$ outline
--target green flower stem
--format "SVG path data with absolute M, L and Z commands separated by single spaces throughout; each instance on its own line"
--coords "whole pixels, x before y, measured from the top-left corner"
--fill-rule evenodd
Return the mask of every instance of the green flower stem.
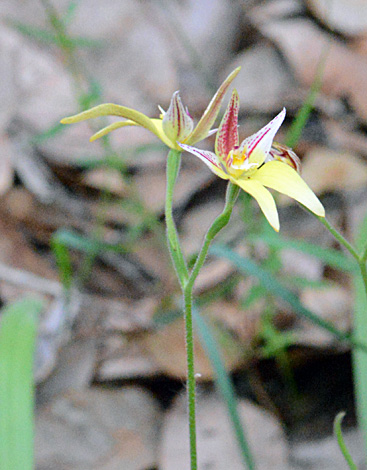
M 240 189 L 238 186 L 229 183 L 227 189 L 225 206 L 222 213 L 217 217 L 208 231 L 195 264 L 191 272 L 189 273 L 186 262 L 181 249 L 175 224 L 173 219 L 172 208 L 173 192 L 180 165 L 181 152 L 172 150 L 168 153 L 167 162 L 167 186 L 165 211 L 168 243 L 173 262 L 178 276 L 183 293 L 184 299 L 184 306 L 187 364 L 187 387 L 189 419 L 190 463 L 191 470 L 197 470 L 196 422 L 196 405 L 195 401 L 196 393 L 196 384 L 194 366 L 194 352 L 193 319 L 192 313 L 193 305 L 193 298 L 192 294 L 194 283 L 204 263 L 211 243 L 213 239 L 224 226 L 228 223 Z
M 339 233 L 325 217 L 316 216 L 318 219 L 326 228 L 340 244 L 346 248 L 349 252 L 356 260 L 359 264 L 361 259 L 358 253 L 354 247 Z
M 228 224 L 232 211 L 240 190 L 239 186 L 233 184 L 229 182 L 227 187 L 225 207 L 220 215 L 215 220 L 209 229 L 207 233 L 203 244 L 189 278 L 184 291 L 192 291 L 194 283 L 204 263 L 211 243 L 215 236 Z
M 367 243 L 366 246 L 365 246 L 360 258 L 362 263 L 364 263 L 365 264 L 367 260 Z
M 239 187 L 229 183 L 227 188 L 226 203 L 223 212 L 217 217 L 208 231 L 197 259 L 183 290 L 184 294 L 185 314 L 186 336 L 187 363 L 188 371 L 187 383 L 189 416 L 190 439 L 191 459 L 191 470 L 196 470 L 196 407 L 195 402 L 196 390 L 196 384 L 194 368 L 194 349 L 193 326 L 192 312 L 193 298 L 192 294 L 194 283 L 205 261 L 210 244 L 219 231 L 228 223 L 236 200 L 239 192 Z
M 177 230 L 173 218 L 173 193 L 180 166 L 181 158 L 181 151 L 178 151 L 171 149 L 168 155 L 167 160 L 166 174 L 167 176 L 166 199 L 165 206 L 165 216 L 167 231 L 167 238 L 170 252 L 177 275 L 181 286 L 183 289 L 188 277 L 188 270 L 186 262 L 182 252 L 178 237 Z
M 354 318 L 353 339 L 355 343 L 365 343 L 367 328 L 367 269 L 366 265 L 367 253 L 367 247 L 365 243 L 360 255 L 356 251 L 361 248 L 362 243 L 366 238 L 366 230 L 365 221 L 362 225 L 361 231 L 356 243 L 356 249 L 325 219 L 318 218 L 338 242 L 345 247 L 358 263 L 360 275 L 354 278 L 355 301 Z M 359 350 L 353 350 L 353 372 L 357 411 L 359 425 L 362 431 L 365 443 L 365 449 L 367 449 L 367 402 L 366 398 L 367 386 L 366 373 L 367 375 L 367 361 L 366 352 Z M 346 459 L 351 469 L 355 468 L 347 458 L 346 451 L 339 442 L 341 448 Z

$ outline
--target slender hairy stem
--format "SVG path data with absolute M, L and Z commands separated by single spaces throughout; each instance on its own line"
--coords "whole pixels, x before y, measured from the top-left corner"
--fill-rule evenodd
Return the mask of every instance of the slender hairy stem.
M 196 406 L 195 401 L 196 391 L 196 387 L 194 367 L 194 348 L 192 312 L 193 298 L 192 294 L 194 283 L 204 263 L 211 242 L 215 236 L 228 222 L 240 188 L 229 183 L 227 190 L 226 201 L 225 207 L 222 213 L 217 217 L 208 231 L 196 262 L 184 287 L 185 316 L 186 336 L 187 365 L 188 369 L 187 387 L 189 416 L 190 442 L 191 470 L 196 470 L 197 466 L 196 445 Z
M 367 260 L 367 244 L 366 244 L 362 252 L 361 257 L 360 256 L 361 262 L 363 262 L 365 264 Z
M 214 238 L 224 226 L 226 226 L 229 221 L 230 217 L 240 189 L 238 186 L 229 182 L 227 187 L 226 200 L 225 206 L 222 212 L 215 220 L 209 229 L 207 233 L 201 249 L 195 263 L 186 286 L 185 291 L 192 291 L 193 285 L 204 263 L 211 243 Z
M 179 241 L 176 227 L 173 218 L 173 192 L 180 166 L 181 156 L 181 152 L 171 149 L 167 158 L 167 166 L 166 170 L 167 178 L 166 199 L 165 206 L 165 216 L 167 231 L 167 236 L 169 248 L 172 258 L 179 280 L 180 284 L 183 289 L 188 277 L 188 269 L 181 248 Z
M 167 183 L 165 212 L 167 229 L 167 235 L 169 247 L 172 258 L 180 283 L 184 296 L 186 348 L 187 358 L 187 387 L 189 419 L 190 463 L 191 470 L 197 470 L 196 424 L 196 405 L 195 401 L 196 391 L 196 386 L 194 364 L 194 353 L 193 320 L 192 316 L 193 302 L 192 293 L 194 283 L 204 263 L 211 242 L 216 235 L 228 222 L 230 217 L 239 192 L 239 187 L 229 183 L 227 188 L 226 203 L 222 213 L 217 217 L 208 231 L 195 264 L 190 275 L 180 245 L 177 232 L 172 213 L 172 206 L 173 192 L 180 165 L 181 152 L 172 150 L 168 153 L 167 162 Z
M 360 257 L 358 253 L 354 247 L 339 233 L 337 229 L 335 229 L 327 219 L 323 217 L 316 216 L 320 221 L 327 229 L 339 243 L 347 249 L 351 255 L 355 258 L 358 263 L 360 263 Z
M 189 423 L 190 456 L 191 470 L 197 470 L 197 456 L 196 433 L 196 384 L 194 364 L 194 344 L 193 329 L 192 306 L 193 304 L 192 291 L 184 290 L 185 324 L 186 354 L 187 354 L 187 397 L 188 401 Z

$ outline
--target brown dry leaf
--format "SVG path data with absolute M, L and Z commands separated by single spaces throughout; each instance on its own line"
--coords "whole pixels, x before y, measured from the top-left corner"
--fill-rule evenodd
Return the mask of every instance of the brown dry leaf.
M 59 396 L 39 412 L 36 418 L 35 449 L 37 468 L 41 469 L 57 469 L 78 470 L 82 469 L 95 470 L 140 470 L 144 468 L 155 468 L 157 461 L 156 454 L 158 430 L 160 419 L 160 413 L 158 405 L 148 393 L 137 388 L 124 388 L 115 391 L 92 389 L 72 392 Z
M 102 3 L 98 0 L 89 0 L 88 3 L 81 3 L 76 10 L 70 28 L 72 34 L 89 37 L 102 42 L 102 47 L 84 52 L 87 64 L 95 77 L 105 90 L 107 101 L 115 102 L 147 113 L 155 111 L 157 104 L 165 104 L 169 99 L 171 95 L 178 87 L 178 80 L 170 43 L 165 37 L 162 30 L 150 16 L 145 14 L 147 7 L 146 2 L 110 0 Z
M 269 44 L 258 44 L 247 49 L 236 57 L 235 61 L 231 63 L 227 70 L 228 73 L 240 65 L 244 71 L 246 71 L 244 75 L 239 77 L 236 82 L 236 88 L 239 94 L 241 101 L 241 112 L 251 111 L 268 112 L 276 112 L 284 106 L 288 106 L 293 104 L 299 100 L 299 91 L 295 82 L 290 73 L 284 66 L 280 60 L 278 54 L 273 46 Z
M 187 156 L 187 161 L 183 162 L 179 177 L 175 186 L 174 205 L 179 206 L 185 204 L 196 191 L 208 185 L 213 180 L 214 176 L 198 159 L 191 159 Z M 149 209 L 155 212 L 163 212 L 165 201 L 166 180 L 164 166 L 154 171 L 142 171 L 135 176 L 135 184 L 144 202 Z
M 328 287 L 317 289 L 306 289 L 301 292 L 300 299 L 304 306 L 309 309 L 321 318 L 328 321 L 341 331 L 349 332 L 351 325 L 352 297 L 349 289 L 336 284 Z M 302 322 L 301 330 L 297 332 L 295 339 L 297 344 L 319 347 L 328 347 L 336 341 L 331 334 L 308 322 Z
M 186 359 L 186 348 L 184 324 L 183 320 L 179 319 L 156 331 L 147 335 L 142 341 L 142 343 L 149 355 L 159 367 L 162 372 L 170 376 L 181 380 L 185 379 L 187 370 Z M 211 327 L 218 344 L 222 352 L 224 360 L 227 370 L 231 371 L 240 366 L 243 361 L 243 356 L 244 352 L 238 342 L 222 328 L 212 322 Z M 211 380 L 213 377 L 213 371 L 210 363 L 200 343 L 199 339 L 196 336 L 194 340 L 195 348 L 195 366 L 196 372 L 201 375 L 197 380 Z
M 38 254 L 28 246 L 26 241 L 20 230 L 16 226 L 7 210 L 2 206 L 0 210 L 0 262 L 13 267 L 28 271 L 48 279 L 57 279 L 57 274 L 56 270 L 51 268 L 50 264 L 45 259 L 45 258 Z
M 36 378 L 37 382 L 43 382 L 38 386 L 37 395 L 38 404 L 43 404 L 49 401 L 52 397 L 69 390 L 82 390 L 89 386 L 93 379 L 96 361 L 97 343 L 96 338 L 79 338 L 73 340 L 57 351 L 57 364 L 50 376 L 45 379 L 54 364 L 50 364 L 48 371 L 39 369 Z
M 99 190 L 106 191 L 110 192 L 110 193 L 121 197 L 126 196 L 127 189 L 120 172 L 118 170 L 111 168 L 98 168 L 87 171 L 84 175 L 83 183 L 91 187 Z
M 207 260 L 207 261 L 201 270 L 195 282 L 193 291 L 194 295 L 198 295 L 217 286 L 235 272 L 235 269 L 231 263 L 225 260 L 221 259 L 216 259 L 212 260 Z
M 323 32 L 309 20 L 303 19 L 295 19 L 268 23 L 260 25 L 261 32 L 277 44 L 293 68 L 296 77 L 303 86 L 309 87 L 313 83 L 320 58 L 327 52 L 326 60 L 322 80 L 322 91 L 327 95 L 338 98 L 347 98 L 360 117 L 367 121 L 367 60 L 366 56 L 355 52 L 350 48 Z
M 306 155 L 302 163 L 302 177 L 317 194 L 320 194 L 327 191 L 354 190 L 364 186 L 367 181 L 367 165 L 364 161 L 353 154 L 345 152 L 336 152 L 324 147 L 313 147 Z
M 241 8 L 238 2 L 229 2 L 225 0 L 188 0 L 184 2 L 173 2 L 169 0 L 165 0 L 161 2 L 145 2 L 146 8 L 146 18 L 156 24 L 164 34 L 167 42 L 170 46 L 170 52 L 174 60 L 179 78 L 179 87 L 182 94 L 183 101 L 192 114 L 199 114 L 204 111 L 216 87 L 220 83 L 218 71 L 222 71 L 233 55 L 234 46 L 237 41 L 238 30 L 240 26 L 241 14 Z M 198 52 L 194 55 L 191 50 L 192 46 Z M 186 43 L 192 44 L 191 49 Z M 185 35 L 187 40 L 181 38 Z
M 178 282 L 174 270 L 165 239 L 158 245 L 157 240 L 151 235 L 146 235 L 142 237 L 135 243 L 133 255 L 152 277 L 160 280 L 165 291 L 168 291 L 177 286 Z
M 246 354 L 259 331 L 261 316 L 265 307 L 263 299 L 260 299 L 260 301 L 255 303 L 247 310 L 241 309 L 239 305 L 234 301 L 230 302 L 224 300 L 220 300 L 211 304 L 203 310 L 203 313 L 208 314 L 212 318 L 218 321 L 234 334 L 236 338 L 240 339 L 244 354 L 244 359 L 246 359 Z M 249 278 L 241 282 L 238 289 L 243 295 L 245 289 L 248 288 L 243 286 L 252 282 Z
M 276 19 L 278 20 L 288 18 L 293 15 L 296 16 L 304 13 L 305 9 L 302 0 L 269 0 L 266 2 L 255 2 L 251 9 L 245 9 L 245 13 L 253 24 L 256 26 L 267 23 Z
M 152 358 L 147 353 L 134 336 L 130 339 L 123 338 L 121 334 L 120 335 L 114 334 L 110 334 L 102 342 L 100 346 L 100 362 L 96 372 L 95 379 L 101 381 L 106 381 L 126 379 L 130 380 L 145 377 L 151 377 L 160 373 L 159 368 Z
M 357 153 L 362 155 L 367 156 L 367 138 L 365 134 L 356 130 L 356 129 L 345 126 L 345 123 L 329 119 L 324 119 L 323 122 L 324 129 L 326 130 L 330 147 L 340 149 L 348 149 L 348 152 Z
M 0 47 L 3 67 L 1 67 L 1 75 L 3 86 L 7 96 L 4 96 L 5 110 L 11 105 L 11 112 L 32 125 L 38 132 L 46 129 L 59 120 L 61 116 L 70 112 L 75 107 L 71 83 L 65 68 L 51 55 L 33 44 L 29 40 L 3 25 L 0 34 Z M 19 10 L 23 9 L 19 4 Z
M 14 170 L 12 160 L 12 151 L 11 146 L 8 139 L 5 135 L 0 136 L 0 196 L 6 193 L 13 183 L 14 174 Z
M 98 309 L 104 313 L 103 329 L 108 332 L 132 333 L 141 331 L 152 326 L 152 319 L 159 303 L 158 299 L 150 297 L 146 297 L 141 300 L 135 301 L 106 299 L 102 297 L 93 296 L 89 296 L 85 298 L 84 308 L 86 312 L 88 308 Z
M 206 393 L 199 391 L 197 398 L 197 413 L 198 467 L 203 469 L 220 470 L 227 468 L 231 470 L 242 470 L 244 466 L 232 426 L 228 417 L 228 413 L 222 400 L 213 393 Z M 289 468 L 287 463 L 288 451 L 286 441 L 279 423 L 268 413 L 247 401 L 241 401 L 238 406 L 239 412 L 249 443 L 258 470 L 285 470 Z M 160 456 L 160 469 L 165 470 L 187 470 L 189 466 L 189 451 L 186 396 L 182 394 L 174 403 L 173 407 L 165 416 Z
M 367 2 L 363 0 L 307 0 L 308 5 L 320 21 L 326 24 L 333 29 L 347 35 L 356 35 L 367 32 Z
M 282 274 L 291 277 L 300 277 L 314 281 L 322 281 L 324 267 L 323 262 L 319 259 L 297 250 L 291 249 L 282 249 L 280 253 L 282 265 Z

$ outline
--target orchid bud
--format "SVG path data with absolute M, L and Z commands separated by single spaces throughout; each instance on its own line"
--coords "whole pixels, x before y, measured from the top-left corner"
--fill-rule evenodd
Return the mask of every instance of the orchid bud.
M 178 90 L 172 96 L 170 105 L 166 113 L 164 113 L 162 123 L 162 127 L 164 132 L 170 141 L 175 142 L 182 142 L 193 132 L 194 123 L 192 118 L 182 104 L 180 96 Z
M 269 154 L 267 161 L 275 160 L 280 161 L 287 164 L 300 173 L 301 167 L 301 163 L 299 158 L 292 149 L 284 145 L 280 144 L 276 142 L 273 142 Z

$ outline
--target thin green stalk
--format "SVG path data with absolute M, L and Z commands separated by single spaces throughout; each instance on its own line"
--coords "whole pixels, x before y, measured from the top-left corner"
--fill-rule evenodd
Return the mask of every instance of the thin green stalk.
M 338 242 L 345 247 L 358 263 L 360 275 L 354 276 L 355 306 L 354 313 L 353 342 L 356 344 L 363 343 L 367 336 L 367 270 L 366 266 L 367 250 L 365 243 L 367 232 L 367 217 L 362 221 L 356 242 L 357 250 L 325 219 L 318 217 L 318 218 Z M 365 450 L 367 451 L 367 353 L 359 348 L 353 351 L 353 371 L 355 390 L 358 421 L 362 431 L 364 439 Z M 357 249 L 364 245 L 364 247 L 359 256 Z
M 190 456 L 191 470 L 197 470 L 197 455 L 196 432 L 196 384 L 194 362 L 194 344 L 193 329 L 192 306 L 192 292 L 184 290 L 185 324 L 185 332 L 187 361 L 187 393 L 188 401 L 189 423 Z
M 348 250 L 351 255 L 355 258 L 358 263 L 360 263 L 360 257 L 358 253 L 354 247 L 340 234 L 325 217 L 316 216 L 321 223 L 322 223 L 338 242 Z
M 188 277 L 188 271 L 185 259 L 182 252 L 178 237 L 177 231 L 173 217 L 173 193 L 180 166 L 181 158 L 181 151 L 178 151 L 171 149 L 167 158 L 167 166 L 166 170 L 167 178 L 165 209 L 165 216 L 167 231 L 167 238 L 170 251 L 172 258 L 179 280 L 181 286 L 183 289 Z
M 233 184 L 229 182 L 227 187 L 226 200 L 225 206 L 222 212 L 215 220 L 209 229 L 207 233 L 203 244 L 191 273 L 184 291 L 192 291 L 194 283 L 205 261 L 211 243 L 215 236 L 228 224 L 232 211 L 240 190 L 239 186 Z
M 352 353 L 353 375 L 354 379 L 355 397 L 358 421 L 364 441 L 365 452 L 367 452 L 367 353 L 355 349 Z M 354 322 L 353 333 L 356 341 L 364 341 L 367 336 L 367 278 L 366 263 L 364 259 L 364 252 L 362 252 L 359 263 L 360 275 L 354 275 L 354 287 L 355 299 L 354 314 L 353 318 Z M 367 234 L 367 216 L 360 225 L 356 242 L 357 249 L 364 246 Z
M 189 419 L 190 463 L 191 470 L 197 470 L 196 422 L 196 405 L 195 401 L 196 391 L 196 385 L 194 365 L 194 353 L 193 320 L 192 316 L 193 302 L 192 293 L 194 283 L 205 261 L 208 251 L 211 242 L 216 235 L 228 222 L 238 195 L 239 191 L 238 187 L 229 183 L 227 188 L 226 203 L 223 212 L 217 217 L 208 231 L 198 257 L 190 275 L 180 245 L 177 232 L 172 213 L 173 197 L 174 186 L 179 171 L 181 152 L 173 150 L 168 153 L 167 164 L 167 184 L 165 213 L 166 219 L 168 243 L 175 268 L 182 288 L 184 299 L 185 332 L 186 340 L 187 366 L 187 387 Z
M 190 470 L 197 470 L 196 418 L 195 387 L 194 356 L 193 324 L 192 315 L 192 291 L 186 291 L 185 287 L 187 283 L 188 275 L 188 270 L 186 262 L 182 252 L 175 223 L 173 217 L 173 193 L 180 166 L 181 152 L 171 149 L 167 157 L 167 167 L 166 171 L 167 181 L 166 193 L 165 214 L 168 244 L 173 263 L 184 295 L 184 307 L 185 329 L 186 344 L 187 366 L 187 392 L 189 419 Z
M 195 401 L 196 393 L 196 384 L 194 366 L 194 349 L 193 326 L 192 312 L 193 298 L 192 294 L 194 283 L 205 261 L 208 251 L 211 242 L 216 235 L 228 222 L 238 195 L 239 188 L 231 183 L 229 183 L 227 188 L 226 203 L 223 212 L 217 217 L 208 231 L 197 259 L 188 279 L 183 286 L 185 313 L 186 343 L 187 361 L 188 374 L 187 379 L 188 402 L 189 416 L 190 442 L 191 470 L 197 470 L 196 440 L 196 405 Z
M 341 451 L 350 470 L 358 470 L 357 466 L 354 462 L 346 445 L 343 437 L 341 427 L 341 423 L 345 415 L 345 412 L 340 412 L 336 417 L 334 421 L 334 433 L 337 439 L 339 447 Z

